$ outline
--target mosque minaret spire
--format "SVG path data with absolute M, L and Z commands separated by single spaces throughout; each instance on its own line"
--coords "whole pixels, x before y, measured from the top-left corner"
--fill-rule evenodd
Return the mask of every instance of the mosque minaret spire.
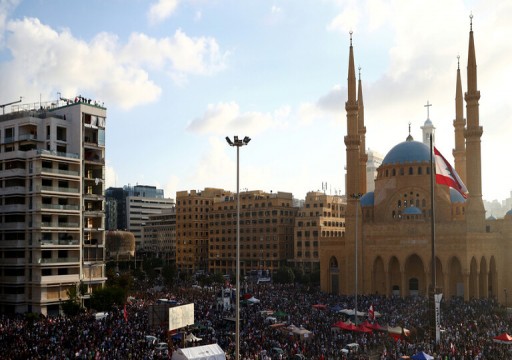
M 466 122 L 463 113 L 463 96 L 460 71 L 460 56 L 458 56 L 458 62 L 456 82 L 455 111 L 455 119 L 453 123 L 455 134 L 455 147 L 452 152 L 454 159 L 455 168 L 462 181 L 466 184 L 466 151 L 464 134 Z
M 481 147 L 481 138 L 483 129 L 479 122 L 479 106 L 480 92 L 477 87 L 477 70 L 474 40 L 472 25 L 473 15 L 471 15 L 469 41 L 467 73 L 467 91 L 465 94 L 467 121 L 467 127 L 465 131 L 466 147 L 466 174 L 467 180 L 466 184 L 469 192 L 469 197 L 466 210 L 466 215 L 468 230 L 478 232 L 485 231 L 485 210 L 483 205 L 482 196 Z
M 352 42 L 352 30 L 350 36 L 349 60 L 348 79 L 348 98 L 345 104 L 345 107 L 347 115 L 347 134 L 344 139 L 346 147 L 346 187 L 347 197 L 350 197 L 350 195 L 360 193 L 360 145 L 361 147 L 360 135 L 358 127 L 359 123 L 358 119 L 359 111 L 359 105 L 357 100 L 356 83 L 356 76 L 354 62 L 354 58 Z
M 358 92 L 358 96 L 357 101 L 359 106 L 358 119 L 358 131 L 360 138 L 360 177 L 359 182 L 360 184 L 359 193 L 363 194 L 367 192 L 367 166 L 368 156 L 366 152 L 366 138 L 365 140 L 366 128 L 364 122 L 364 109 L 363 96 L 361 76 L 361 67 L 359 67 Z

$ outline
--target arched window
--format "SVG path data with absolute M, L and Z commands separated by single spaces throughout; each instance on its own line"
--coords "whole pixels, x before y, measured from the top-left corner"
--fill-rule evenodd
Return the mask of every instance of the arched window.
M 427 167 L 426 170 L 427 175 L 430 174 L 430 167 Z
M 389 176 L 389 172 L 388 169 L 386 169 L 385 174 L 386 178 L 387 177 Z
M 409 167 L 409 175 L 413 175 L 413 168 L 411 167 Z
M 397 206 L 399 207 L 397 208 L 400 208 L 402 204 L 401 200 L 398 200 Z
M 400 175 L 404 175 L 404 168 L 400 168 Z
M 418 167 L 418 175 L 421 175 L 422 173 L 422 167 Z
M 396 176 L 396 169 L 392 169 L 392 176 Z

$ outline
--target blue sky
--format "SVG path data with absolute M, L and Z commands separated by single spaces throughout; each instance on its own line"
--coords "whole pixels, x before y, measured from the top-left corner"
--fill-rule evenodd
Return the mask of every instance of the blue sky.
M 35 102 L 79 95 L 103 102 L 107 108 L 107 186 L 146 184 L 163 188 L 167 197 L 175 198 L 175 191 L 216 187 L 236 191 L 236 150 L 226 145 L 225 136 L 251 136 L 252 142 L 240 151 L 240 189 L 292 192 L 296 198 L 304 198 L 308 191 L 319 190 L 326 181 L 329 193 L 342 193 L 344 188 L 346 116 L 345 111 L 349 34 L 352 29 L 356 65 L 361 67 L 363 85 L 368 147 L 385 155 L 394 145 L 405 140 L 410 122 L 414 139 L 421 140 L 421 127 L 426 119 L 425 102 L 431 102 L 430 117 L 436 127 L 437 148 L 452 162 L 455 84 L 458 54 L 465 88 L 470 13 L 474 14 L 473 23 L 477 55 L 481 124 L 483 128 L 482 146 L 483 197 L 488 200 L 508 198 L 512 189 L 512 171 L 502 155 L 511 152 L 512 104 L 509 85 L 512 81 L 512 26 L 512 3 L 501 1 L 382 1 L 306 0 L 302 1 L 142 0 L 32 1 L 0 0 L 0 77 L 6 86 L 0 87 L 0 104 L 23 98 L 23 102 Z

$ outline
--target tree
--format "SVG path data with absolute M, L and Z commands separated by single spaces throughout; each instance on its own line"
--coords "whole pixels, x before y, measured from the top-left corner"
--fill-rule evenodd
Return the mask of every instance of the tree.
M 284 266 L 279 268 L 273 278 L 274 283 L 288 284 L 293 283 L 295 279 L 295 276 L 292 269 L 289 267 Z
M 127 289 L 123 289 L 118 287 L 106 287 L 104 288 L 96 289 L 91 296 L 90 303 L 92 308 L 98 311 L 111 311 L 114 305 L 123 305 L 127 296 Z
M 67 301 L 62 302 L 61 306 L 62 310 L 66 316 L 74 316 L 79 314 L 81 310 L 80 299 L 78 295 L 77 287 L 73 286 L 73 287 L 68 288 L 66 292 L 68 297 Z
M 177 271 L 175 266 L 167 264 L 168 265 L 163 266 L 162 271 L 162 276 L 164 280 L 165 285 L 169 287 L 170 287 L 174 284 L 177 277 Z

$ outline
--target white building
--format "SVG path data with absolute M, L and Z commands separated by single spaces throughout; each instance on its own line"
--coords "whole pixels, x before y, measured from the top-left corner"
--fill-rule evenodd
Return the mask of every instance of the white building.
M 105 232 L 104 227 L 105 124 L 106 108 L 81 97 L 72 100 L 62 99 L 49 103 L 24 104 L 11 106 L 10 111 L 0 116 L 0 313 L 24 312 L 59 313 L 60 301 L 67 299 L 66 290 L 82 282 L 87 285 L 88 292 L 105 282 L 104 259 Z

